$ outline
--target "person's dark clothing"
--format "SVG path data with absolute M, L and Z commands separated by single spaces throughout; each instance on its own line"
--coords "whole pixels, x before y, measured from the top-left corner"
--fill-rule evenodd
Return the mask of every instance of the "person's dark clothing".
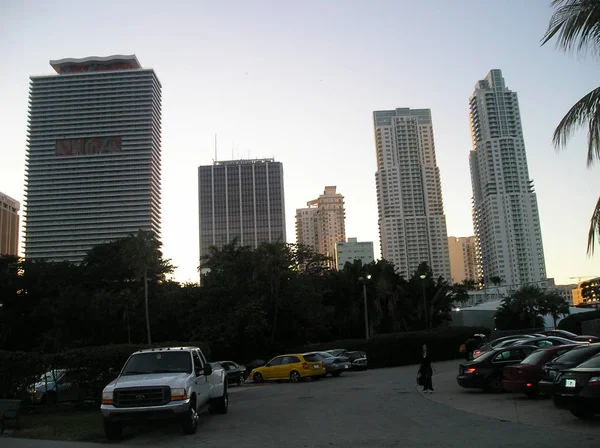
M 467 361 L 472 360 L 473 353 L 474 351 L 477 347 L 477 343 L 474 338 L 470 338 L 466 341 L 465 346 L 466 351 L 465 353 L 465 357 Z
M 433 373 L 430 356 L 428 355 L 423 356 L 421 360 L 420 367 L 420 373 L 422 374 L 423 382 L 423 392 L 428 390 L 433 391 L 432 380 L 432 375 Z

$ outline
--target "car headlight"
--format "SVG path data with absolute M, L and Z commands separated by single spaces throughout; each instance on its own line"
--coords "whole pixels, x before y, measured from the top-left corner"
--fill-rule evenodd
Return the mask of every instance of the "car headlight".
M 113 392 L 104 392 L 103 390 L 102 395 L 102 397 L 101 404 L 105 404 L 112 405 L 113 403 Z
M 187 395 L 186 390 L 185 388 L 172 388 L 171 391 L 171 401 L 180 401 L 185 400 L 187 399 Z

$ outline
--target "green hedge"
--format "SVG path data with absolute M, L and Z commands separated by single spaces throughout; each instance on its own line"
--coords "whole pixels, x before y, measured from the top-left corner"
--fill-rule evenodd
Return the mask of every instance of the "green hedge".
M 467 339 L 477 333 L 483 333 L 489 337 L 491 329 L 483 327 L 445 327 L 433 330 L 384 334 L 374 336 L 367 341 L 363 339 L 351 339 L 299 346 L 289 350 L 287 352 L 301 353 L 311 351 L 318 351 L 339 348 L 350 350 L 361 350 L 367 352 L 369 365 L 374 368 L 399 366 L 420 363 L 422 344 L 427 344 L 434 361 L 457 359 L 463 356 L 459 351 L 460 346 L 465 343 Z
M 369 366 L 377 368 L 416 364 L 420 362 L 422 345 L 427 344 L 433 362 L 460 358 L 463 356 L 459 351 L 460 346 L 472 335 L 478 333 L 489 335 L 491 330 L 483 327 L 446 327 L 427 331 L 396 333 L 377 335 L 369 339 L 366 351 L 368 355 Z
M 34 383 L 36 379 L 45 372 L 51 369 L 73 369 L 75 376 L 79 382 L 88 385 L 94 397 L 98 398 L 104 386 L 114 378 L 131 354 L 149 346 L 140 344 L 121 344 L 117 345 L 96 346 L 69 350 L 59 353 L 42 355 L 34 353 L 0 351 L 0 398 L 22 398 L 28 386 Z M 152 347 L 196 346 L 201 348 L 206 357 L 210 358 L 210 351 L 208 345 L 202 342 L 192 341 L 190 342 L 169 342 L 153 344 Z
M 581 335 L 583 332 L 581 323 L 588 320 L 600 319 L 600 310 L 594 310 L 575 314 L 571 314 L 560 321 L 558 325 L 558 329 L 569 331 L 576 334 Z

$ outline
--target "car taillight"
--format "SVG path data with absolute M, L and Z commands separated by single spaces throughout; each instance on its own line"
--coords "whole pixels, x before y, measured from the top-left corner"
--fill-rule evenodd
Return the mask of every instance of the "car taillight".
M 475 355 L 479 355 L 481 354 L 481 350 L 476 350 L 472 353 Z
M 595 376 L 591 378 L 590 379 L 588 382 L 588 386 L 600 386 L 600 376 Z
M 473 373 L 477 370 L 474 368 L 468 368 L 464 371 L 467 373 Z
M 526 383 L 526 387 L 532 387 L 532 383 Z
M 303 369 L 309 369 L 309 367 L 307 363 L 306 362 L 302 364 Z

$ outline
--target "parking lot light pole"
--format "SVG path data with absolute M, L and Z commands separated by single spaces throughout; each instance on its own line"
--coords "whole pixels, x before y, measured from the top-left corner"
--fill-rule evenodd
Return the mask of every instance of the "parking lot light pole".
M 423 274 L 419 276 L 422 281 L 422 287 L 423 305 L 424 309 L 423 310 L 424 314 L 424 318 L 425 330 L 427 330 L 427 323 L 428 325 L 427 313 L 426 297 L 425 282 L 426 276 L 427 275 Z
M 365 337 L 368 341 L 369 337 L 369 333 L 368 312 L 367 300 L 366 281 L 367 280 L 371 279 L 371 275 L 370 274 L 365 277 L 367 278 L 361 277 L 360 276 L 358 280 L 362 283 L 363 289 L 364 310 L 365 324 Z

